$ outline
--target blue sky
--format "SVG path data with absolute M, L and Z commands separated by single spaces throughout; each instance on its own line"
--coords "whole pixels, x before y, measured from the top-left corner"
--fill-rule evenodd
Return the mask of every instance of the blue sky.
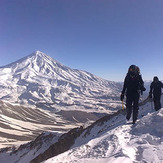
M 45 53 L 68 67 L 87 71 L 108 80 L 117 81 L 123 81 L 128 68 L 131 64 L 135 64 L 139 66 L 144 80 L 151 80 L 156 75 L 163 81 L 163 0 L 0 0 L 0 66 L 8 64 L 30 54 L 34 51 L 39 50 Z

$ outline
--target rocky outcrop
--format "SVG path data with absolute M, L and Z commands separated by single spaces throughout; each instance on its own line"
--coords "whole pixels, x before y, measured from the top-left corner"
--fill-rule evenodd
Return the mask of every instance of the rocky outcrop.
M 70 149 L 70 148 L 74 143 L 76 138 L 80 136 L 80 135 L 83 131 L 83 127 L 79 127 L 81 128 L 75 128 L 71 130 L 67 133 L 63 134 L 59 139 L 58 142 L 57 142 L 52 145 L 43 153 L 38 156 L 29 163 L 39 163 L 50 158 L 62 153 Z

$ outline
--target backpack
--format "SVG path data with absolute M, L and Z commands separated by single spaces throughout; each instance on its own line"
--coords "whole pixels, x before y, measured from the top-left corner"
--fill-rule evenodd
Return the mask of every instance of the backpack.
M 141 91 L 145 91 L 144 84 L 144 83 L 140 74 L 140 70 L 138 66 L 134 65 L 131 65 L 128 70 L 128 72 L 125 79 L 125 83 L 127 90 L 127 94 L 138 93 L 143 92 Z
M 160 96 L 161 94 L 161 89 L 163 86 L 162 82 L 158 81 L 154 82 L 152 82 L 151 85 L 151 89 L 153 89 L 153 95 L 156 96 Z
M 138 75 L 140 74 L 140 70 L 138 66 L 134 65 L 131 65 L 128 70 L 128 72 L 129 74 Z

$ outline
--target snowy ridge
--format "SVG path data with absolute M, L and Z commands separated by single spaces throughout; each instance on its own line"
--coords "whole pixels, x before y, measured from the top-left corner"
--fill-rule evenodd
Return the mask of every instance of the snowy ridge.
M 147 115 L 143 117 L 138 120 L 137 124 L 132 126 L 133 125 L 129 123 L 125 123 L 124 116 L 116 118 L 121 121 L 116 125 L 111 128 L 109 126 L 111 121 L 107 121 L 104 125 L 100 126 L 96 126 L 92 128 L 90 133 L 85 139 L 83 134 L 78 138 L 77 138 L 76 142 L 70 150 L 64 153 L 43 162 L 48 163 L 79 163 L 77 162 L 84 163 L 90 163 L 94 162 L 99 163 L 107 163 L 105 162 L 117 163 L 121 162 L 126 163 L 140 162 L 144 162 L 155 163 L 153 162 L 162 163 L 163 161 L 163 120 L 162 122 L 163 116 L 163 107 L 160 111 L 152 113 L 148 113 Z M 80 142 L 84 142 L 83 144 Z

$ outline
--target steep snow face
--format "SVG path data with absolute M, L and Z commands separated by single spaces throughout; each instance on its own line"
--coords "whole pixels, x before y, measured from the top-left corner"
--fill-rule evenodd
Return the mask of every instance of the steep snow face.
M 76 109 L 80 107 L 77 106 L 82 106 L 79 108 L 86 109 L 103 110 L 111 108 L 115 108 L 120 105 L 119 97 L 119 93 L 121 89 L 121 85 L 120 84 L 102 79 L 94 75 L 84 71 L 76 70 L 67 67 L 58 62 L 40 51 L 37 51 L 26 57 L 15 62 L 0 68 L 0 99 L 5 100 L 16 103 L 36 105 L 43 108 L 47 108 L 64 109 L 71 106 L 71 109 Z M 98 104 L 102 101 L 102 105 Z

